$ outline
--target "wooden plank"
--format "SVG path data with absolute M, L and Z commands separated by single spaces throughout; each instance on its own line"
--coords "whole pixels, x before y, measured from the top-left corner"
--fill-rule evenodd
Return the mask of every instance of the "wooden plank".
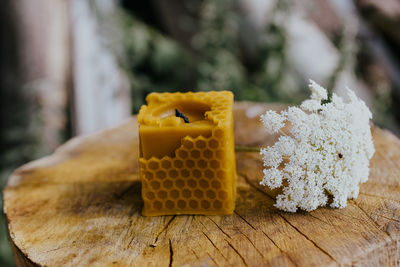
M 87 137 L 74 139 L 57 150 L 55 154 L 19 168 L 11 177 L 4 192 L 4 210 L 8 218 L 10 235 L 13 243 L 25 260 L 41 265 L 55 266 L 64 265 L 113 265 L 117 266 L 138 265 L 166 266 L 199 265 L 222 266 L 232 265 L 239 266 L 308 266 L 365 265 L 375 266 L 400 265 L 400 208 L 400 141 L 389 132 L 374 127 L 373 136 L 377 152 L 371 161 L 371 174 L 368 182 L 362 185 L 360 196 L 355 200 L 350 200 L 346 209 L 321 208 L 310 213 L 300 212 L 292 214 L 279 211 L 273 207 L 273 193 L 258 185 L 262 172 L 262 162 L 257 153 L 237 152 L 238 172 L 238 195 L 235 213 L 229 216 L 176 216 L 142 217 L 140 213 L 142 205 L 140 193 L 141 185 L 138 179 L 138 135 L 136 117 L 116 128 Z M 235 131 L 237 144 L 257 146 L 270 143 L 274 139 L 259 129 L 258 114 L 272 107 L 279 110 L 282 106 L 245 103 L 238 103 L 235 107 Z

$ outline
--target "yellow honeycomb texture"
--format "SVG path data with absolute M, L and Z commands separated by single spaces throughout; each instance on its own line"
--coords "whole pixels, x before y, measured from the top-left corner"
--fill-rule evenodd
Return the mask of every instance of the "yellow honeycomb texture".
M 222 215 L 234 213 L 236 190 L 236 168 L 234 148 L 233 123 L 233 93 L 226 91 L 219 92 L 157 93 L 152 93 L 146 99 L 149 106 L 143 106 L 138 116 L 139 125 L 146 124 L 152 124 L 159 125 L 159 120 L 151 111 L 151 106 L 155 105 L 159 108 L 164 105 L 172 106 L 176 103 L 201 103 L 206 104 L 210 107 L 204 114 L 204 120 L 211 122 L 210 132 L 203 135 L 193 136 L 184 136 L 181 140 L 180 146 L 175 150 L 174 156 L 164 156 L 160 158 L 155 157 L 145 158 L 141 152 L 147 148 L 141 146 L 140 169 L 140 175 L 142 183 L 142 194 L 144 205 L 142 212 L 143 216 L 151 216 L 181 214 L 193 214 Z

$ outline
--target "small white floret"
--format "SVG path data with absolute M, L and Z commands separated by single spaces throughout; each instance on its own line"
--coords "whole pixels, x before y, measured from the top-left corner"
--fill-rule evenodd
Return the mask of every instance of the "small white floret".
M 328 99 L 327 90 L 318 84 L 314 81 L 310 79 L 309 81 L 310 81 L 309 87 L 312 93 L 311 98 L 311 99 L 315 100 L 319 100 L 319 101 Z
M 260 183 L 262 185 L 270 187 L 272 189 L 280 187 L 282 184 L 283 175 L 282 172 L 275 168 L 272 168 L 268 169 L 264 169 L 263 171 L 265 180 L 264 178 Z
M 267 131 L 272 134 L 277 132 L 284 126 L 284 122 L 286 119 L 285 117 L 279 114 L 274 111 L 270 110 L 271 111 L 268 111 L 260 117 L 260 118 L 264 125 Z

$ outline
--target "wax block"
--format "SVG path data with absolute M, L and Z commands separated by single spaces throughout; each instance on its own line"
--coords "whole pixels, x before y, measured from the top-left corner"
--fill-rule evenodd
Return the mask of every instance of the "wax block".
M 140 176 L 142 183 L 142 195 L 144 203 L 142 214 L 146 216 L 181 214 L 195 214 L 222 215 L 234 213 L 236 190 L 236 167 L 234 145 L 233 122 L 233 93 L 226 91 L 219 92 L 151 93 L 146 97 L 147 105 L 142 106 L 138 115 L 140 148 Z

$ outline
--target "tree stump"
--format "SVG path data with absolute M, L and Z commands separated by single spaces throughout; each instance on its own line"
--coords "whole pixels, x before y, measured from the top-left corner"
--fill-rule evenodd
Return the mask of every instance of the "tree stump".
M 368 265 L 373 266 L 400 265 L 400 141 L 390 132 L 374 127 L 373 135 L 376 152 L 371 162 L 371 172 L 368 182 L 362 185 L 359 197 L 355 200 L 349 200 L 346 209 L 320 208 L 310 213 L 300 212 L 293 214 L 279 211 L 273 207 L 274 200 L 266 190 L 258 184 L 262 174 L 262 162 L 258 153 L 237 152 L 237 165 L 238 171 L 236 211 L 231 216 L 175 216 L 141 217 L 142 202 L 140 193 L 141 185 L 138 175 L 138 128 L 136 116 L 120 126 L 91 136 L 75 138 L 59 148 L 54 154 L 26 165 L 16 170 L 9 180 L 4 192 L 4 208 L 8 221 L 10 237 L 18 265 L 73 266 L 81 265 L 140 266 L 181 266 L 185 264 L 199 266 L 249 266 Z M 248 146 L 267 146 L 277 137 L 267 135 L 257 116 L 268 109 L 282 109 L 281 105 L 267 105 L 242 102 L 235 105 L 235 135 L 237 145 Z

